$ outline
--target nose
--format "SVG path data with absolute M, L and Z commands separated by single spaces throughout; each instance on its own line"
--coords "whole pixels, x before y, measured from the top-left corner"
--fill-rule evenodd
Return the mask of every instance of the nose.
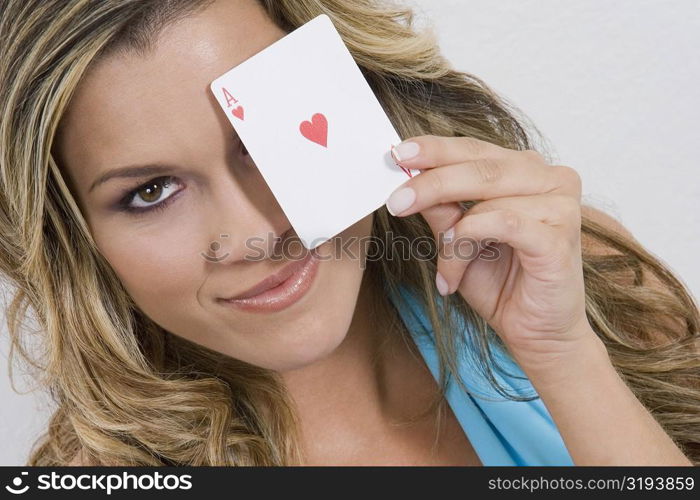
M 230 175 L 212 191 L 212 202 L 207 213 L 206 228 L 207 239 L 201 256 L 211 264 L 231 264 L 239 262 L 253 262 L 267 259 L 279 251 L 279 246 L 292 230 L 289 221 L 262 177 L 258 175 L 247 179 L 245 185 Z

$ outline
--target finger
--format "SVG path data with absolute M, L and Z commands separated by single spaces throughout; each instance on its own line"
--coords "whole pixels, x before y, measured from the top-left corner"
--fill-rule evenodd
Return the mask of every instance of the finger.
M 469 214 L 473 215 L 498 210 L 510 210 L 525 213 L 546 224 L 553 226 L 571 227 L 580 230 L 581 212 L 581 206 L 579 201 L 571 196 L 555 193 L 548 193 L 544 194 L 497 198 L 477 203 L 469 209 Z
M 476 200 L 485 200 L 502 197 L 527 195 L 551 192 L 570 194 L 580 199 L 580 179 L 575 170 L 564 166 L 553 166 L 545 164 L 528 164 L 510 157 L 503 160 L 484 159 L 454 164 L 428 170 L 406 181 L 393 192 L 386 201 L 387 208 L 392 215 L 404 216 L 419 212 L 433 205 L 452 202 Z
M 537 195 L 500 198 L 479 202 L 469 209 L 468 214 L 471 216 L 499 210 L 509 210 L 526 214 L 545 224 L 564 229 L 571 229 L 571 240 L 577 241 L 580 236 L 580 225 L 581 221 L 580 204 L 575 198 L 569 196 L 556 194 Z M 488 240 L 478 240 L 470 238 L 460 238 L 458 244 L 454 244 L 455 227 L 449 227 L 442 230 L 441 258 L 444 264 L 438 263 L 438 269 L 444 269 L 444 273 L 457 276 L 463 275 L 471 262 L 476 259 L 497 260 L 500 253 L 497 248 L 503 245 L 487 246 Z M 446 242 L 444 236 L 450 237 L 451 231 L 452 242 Z
M 489 142 L 469 137 L 451 137 L 431 135 L 424 135 L 410 138 L 396 146 L 392 146 L 391 151 L 394 161 L 403 166 L 414 168 L 429 168 L 463 162 L 471 159 L 486 158 L 495 158 L 505 155 L 509 150 Z
M 454 227 L 454 235 L 451 241 L 445 243 L 438 261 L 438 271 L 447 284 L 447 294 L 452 293 L 457 289 L 468 266 L 482 252 L 475 252 L 475 249 L 484 250 L 494 243 L 505 243 L 517 250 L 526 258 L 534 259 L 545 256 L 551 256 L 561 243 L 560 231 L 541 222 L 531 215 L 507 209 L 499 209 L 470 216 L 469 212 L 458 221 Z
M 461 219 L 465 212 L 461 205 L 457 203 L 449 203 L 445 204 L 441 204 L 430 207 L 419 213 L 424 218 L 431 229 L 438 246 L 442 239 L 442 235 L 445 231 L 453 226 Z

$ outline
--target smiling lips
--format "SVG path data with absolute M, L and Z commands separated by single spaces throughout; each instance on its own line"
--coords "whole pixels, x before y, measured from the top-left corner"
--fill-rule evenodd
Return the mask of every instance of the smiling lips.
M 278 272 L 269 276 L 256 285 L 240 294 L 226 299 L 222 298 L 217 300 L 225 305 L 231 305 L 237 308 L 253 312 L 271 312 L 283 309 L 293 304 L 303 297 L 313 282 L 319 262 L 313 250 L 304 259 L 293 262 Z
M 310 252 L 304 259 L 295 261 L 289 264 L 281 270 L 269 276 L 254 286 L 238 295 L 223 300 L 234 300 L 248 298 L 259 294 L 278 285 L 287 279 L 298 270 L 308 261 L 311 256 Z

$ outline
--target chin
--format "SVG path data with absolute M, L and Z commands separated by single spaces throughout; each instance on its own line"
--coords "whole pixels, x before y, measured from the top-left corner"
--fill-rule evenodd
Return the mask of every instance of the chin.
M 194 342 L 248 364 L 278 372 L 294 371 L 320 362 L 338 349 L 346 338 L 353 320 L 364 274 L 364 270 L 355 259 L 333 257 L 333 248 L 329 242 L 317 247 L 322 258 L 314 282 L 302 298 L 286 308 L 271 314 L 240 311 L 217 307 L 213 312 L 207 309 L 198 311 L 198 321 L 190 322 L 184 313 L 180 315 L 167 314 L 168 325 L 162 325 L 171 332 L 178 333 Z M 372 218 L 368 217 L 348 230 L 348 235 L 364 236 L 369 234 Z M 359 243 L 350 249 L 356 255 L 360 254 Z M 193 336 L 191 332 L 209 332 L 204 335 Z
M 335 351 L 346 338 L 354 316 L 362 275 L 355 263 L 338 260 L 329 260 L 321 263 L 318 275 L 319 279 L 300 303 L 292 305 L 289 309 L 273 315 L 260 314 L 246 315 L 245 323 L 238 318 L 224 317 L 218 327 L 206 328 L 211 332 L 221 332 L 200 341 L 213 344 L 209 347 L 246 363 L 279 372 L 296 370 L 321 361 Z
M 353 320 L 364 273 L 356 261 L 349 259 L 329 259 L 321 262 L 317 276 L 317 280 L 300 303 L 294 305 L 285 313 L 274 319 L 262 315 L 251 318 L 255 323 L 248 323 L 250 334 L 236 333 L 248 338 L 237 338 L 238 349 L 230 349 L 239 353 L 237 357 L 233 351 L 229 355 L 260 367 L 279 372 L 285 372 L 307 367 L 321 361 L 333 353 L 345 340 Z M 243 342 L 248 345 L 245 354 L 239 349 Z M 322 248 L 321 254 L 327 253 L 328 249 Z
M 237 347 L 231 346 L 226 354 L 230 356 L 260 367 L 278 372 L 288 372 L 306 367 L 321 361 L 330 355 L 342 344 L 346 337 L 352 317 L 352 309 L 344 314 L 336 309 L 332 314 L 327 315 L 311 312 L 293 323 L 279 326 L 264 333 L 252 333 L 258 339 L 251 339 L 254 345 L 249 346 L 251 351 L 244 355 L 240 351 L 241 342 L 237 342 Z
M 315 332 L 314 338 L 305 343 L 293 346 L 284 352 L 279 352 L 276 359 L 271 360 L 270 365 L 266 368 L 282 373 L 301 369 L 316 364 L 334 352 L 342 343 L 345 338 L 346 331 L 338 332 L 334 336 L 327 330 L 323 331 Z M 322 338 L 322 342 L 317 341 Z

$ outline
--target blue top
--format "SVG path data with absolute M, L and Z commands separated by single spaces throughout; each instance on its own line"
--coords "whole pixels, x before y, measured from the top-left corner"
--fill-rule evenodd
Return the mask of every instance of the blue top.
M 540 398 L 529 401 L 517 401 L 509 400 L 499 393 L 476 368 L 469 356 L 463 355 L 459 360 L 459 374 L 471 394 L 467 394 L 450 378 L 446 395 L 448 403 L 484 466 L 552 466 L 574 465 L 554 421 Z M 419 299 L 410 292 L 406 286 L 400 288 L 403 300 L 398 300 L 389 292 L 390 296 L 437 382 L 439 375 L 439 365 L 430 321 Z M 510 394 L 516 393 L 522 396 L 538 395 L 536 391 L 514 359 L 500 348 L 497 344 L 491 343 L 493 353 L 499 364 L 507 372 L 521 378 L 512 377 L 494 370 L 493 375 Z

